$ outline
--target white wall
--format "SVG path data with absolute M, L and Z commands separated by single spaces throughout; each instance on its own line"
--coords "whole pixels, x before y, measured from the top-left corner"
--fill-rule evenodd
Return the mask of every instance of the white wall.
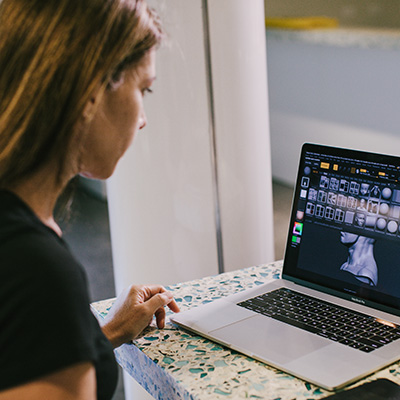
M 256 265 L 274 261 L 270 139 L 269 126 L 266 48 L 263 1 L 252 0 L 251 6 L 246 0 L 212 0 L 208 2 L 210 18 L 211 50 L 211 58 L 215 115 L 215 126 L 218 169 L 218 182 L 220 195 L 221 222 L 225 271 L 231 271 L 251 265 Z
M 392 154 L 400 154 L 400 103 L 399 98 L 400 76 L 399 72 L 400 58 L 400 49 L 389 49 L 324 46 L 270 38 L 268 42 L 268 68 L 273 175 L 282 181 L 293 184 L 297 170 L 297 162 L 301 144 L 308 141 L 326 144 L 349 147 Z

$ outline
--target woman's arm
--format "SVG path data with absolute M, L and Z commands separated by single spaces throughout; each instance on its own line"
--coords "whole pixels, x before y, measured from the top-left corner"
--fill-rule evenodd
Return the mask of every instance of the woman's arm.
M 5 391 L 0 392 L 0 400 L 21 400 L 25 399 L 36 400 L 50 399 L 55 400 L 96 400 L 97 396 L 96 391 L 96 378 L 94 365 L 88 362 L 77 364 L 34 381 Z

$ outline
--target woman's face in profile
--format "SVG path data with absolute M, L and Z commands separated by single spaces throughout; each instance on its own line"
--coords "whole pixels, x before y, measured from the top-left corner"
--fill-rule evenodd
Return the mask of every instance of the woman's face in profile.
M 100 99 L 94 115 L 84 132 L 82 149 L 80 159 L 79 173 L 90 178 L 105 179 L 111 176 L 119 160 L 128 148 L 138 130 L 143 128 L 147 123 L 143 102 L 144 95 L 150 88 L 155 79 L 155 50 L 150 50 L 134 68 L 128 69 L 124 72 L 122 83 L 117 84 L 114 88 L 106 90 L 104 94 Z

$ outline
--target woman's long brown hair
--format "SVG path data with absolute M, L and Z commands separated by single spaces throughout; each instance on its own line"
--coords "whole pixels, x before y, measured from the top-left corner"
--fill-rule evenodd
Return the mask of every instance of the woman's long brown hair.
M 27 177 L 54 156 L 59 162 L 58 179 L 63 175 L 72 133 L 91 95 L 96 88 L 107 90 L 123 69 L 136 63 L 148 51 L 160 42 L 162 33 L 157 17 L 147 6 L 144 0 L 1 0 L 0 5 L 0 187 L 8 187 Z

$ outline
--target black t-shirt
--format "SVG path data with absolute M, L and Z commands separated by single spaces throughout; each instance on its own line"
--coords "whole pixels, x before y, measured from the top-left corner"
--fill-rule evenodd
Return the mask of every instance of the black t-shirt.
M 80 264 L 74 259 L 63 240 L 40 221 L 30 209 L 17 196 L 5 191 L 0 191 L 0 391 L 29 382 L 77 363 L 91 361 L 96 369 L 98 399 L 111 399 L 116 386 L 118 371 L 111 345 L 100 329 L 98 322 L 90 310 L 86 276 Z

